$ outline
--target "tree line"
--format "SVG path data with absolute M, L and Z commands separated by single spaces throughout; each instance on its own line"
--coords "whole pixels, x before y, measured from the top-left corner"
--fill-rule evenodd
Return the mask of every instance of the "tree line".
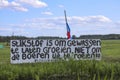
M 113 40 L 117 40 L 120 39 L 120 34 L 110 34 L 106 35 L 82 35 L 78 37 L 76 35 L 72 35 L 72 39 L 96 39 L 107 40 L 111 40 L 109 39 Z M 32 37 L 20 36 L 0 36 L 0 42 L 10 42 L 10 40 L 19 39 L 67 39 L 64 37 L 59 37 L 45 36 Z
M 76 37 L 74 34 L 72 37 L 74 39 L 95 39 L 108 40 L 116 40 L 120 39 L 120 34 L 109 34 L 105 35 L 81 35 L 80 37 Z

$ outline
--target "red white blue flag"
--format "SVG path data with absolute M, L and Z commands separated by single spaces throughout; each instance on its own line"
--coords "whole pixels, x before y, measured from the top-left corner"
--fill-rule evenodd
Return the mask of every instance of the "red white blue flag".
M 67 39 L 71 39 L 70 28 L 68 24 L 69 23 L 66 23 L 67 33 Z
M 66 11 L 64 9 L 65 18 L 67 31 L 67 39 L 72 39 L 71 36 L 70 32 L 70 28 L 67 22 Z

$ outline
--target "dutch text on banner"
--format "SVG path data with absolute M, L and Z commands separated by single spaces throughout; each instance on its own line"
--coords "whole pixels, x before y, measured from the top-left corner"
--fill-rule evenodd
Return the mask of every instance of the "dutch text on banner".
M 73 40 L 65 39 L 44 39 L 46 40 L 42 39 L 31 39 L 29 40 L 11 40 L 10 44 L 11 58 L 10 56 L 11 63 L 15 64 L 16 63 L 27 63 L 44 62 L 49 62 L 59 60 L 68 60 L 72 58 L 72 59 L 77 60 L 101 60 L 101 40 L 97 39 L 71 39 Z

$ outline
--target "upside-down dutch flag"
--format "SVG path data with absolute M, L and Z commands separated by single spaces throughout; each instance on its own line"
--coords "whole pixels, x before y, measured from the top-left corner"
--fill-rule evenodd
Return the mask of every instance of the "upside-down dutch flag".
M 67 39 L 71 39 L 70 28 L 67 22 L 66 22 L 67 34 Z

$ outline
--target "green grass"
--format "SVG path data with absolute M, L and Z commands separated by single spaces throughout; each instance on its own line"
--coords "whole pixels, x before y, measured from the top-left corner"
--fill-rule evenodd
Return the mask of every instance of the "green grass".
M 24 64 L 10 64 L 10 51 L 9 46 L 6 46 L 6 43 L 1 43 L 0 44 L 3 44 L 5 47 L 2 49 L 0 49 L 0 80 L 120 80 L 120 40 L 103 40 L 102 43 L 102 60 L 100 61 L 86 61 L 88 60 L 80 61 L 76 61 L 72 60 L 68 61 L 48 62 L 42 63 Z
M 102 42 L 102 52 L 103 60 L 111 62 L 111 61 L 115 61 L 116 63 L 116 61 L 120 62 L 120 40 L 105 40 L 103 41 Z
M 26 64 L 19 64 L 15 65 L 7 64 L 9 65 L 4 64 L 0 65 L 0 80 L 48 80 L 79 80 L 104 80 L 102 79 L 106 78 L 106 80 L 119 80 L 120 78 L 120 65 L 117 63 L 112 63 L 112 64 L 101 61 L 75 61 L 72 60 L 68 61 L 63 61 L 47 63 L 42 63 Z
M 6 43 L 0 43 L 0 45 L 3 45 L 5 47 L 1 48 L 0 49 L 0 63 L 10 63 L 10 47 L 6 45 L 8 44 Z

